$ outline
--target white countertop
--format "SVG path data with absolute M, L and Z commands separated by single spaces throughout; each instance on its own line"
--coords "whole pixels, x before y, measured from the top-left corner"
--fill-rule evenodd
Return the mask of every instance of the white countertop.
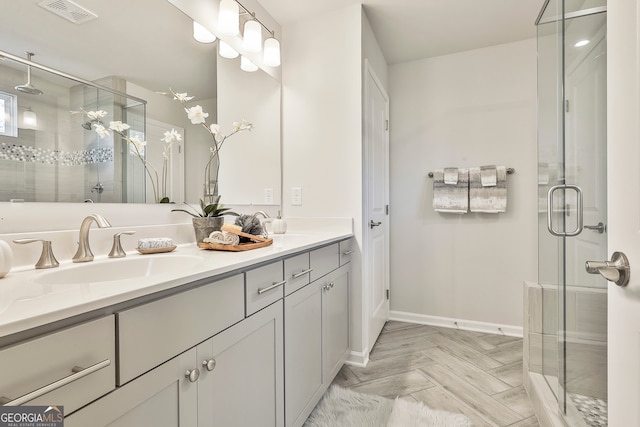
M 80 268 L 86 263 L 74 264 L 69 261 L 61 261 L 60 267 L 41 270 L 32 269 L 12 272 L 0 280 L 0 338 L 9 335 L 85 313 L 104 308 L 222 274 L 241 269 L 259 263 L 271 260 L 351 237 L 352 233 L 342 228 L 332 230 L 316 230 L 312 232 L 288 233 L 281 235 L 273 235 L 274 243 L 267 247 L 241 252 L 212 251 L 199 249 L 195 243 L 179 244 L 176 250 L 171 253 L 143 255 L 136 252 L 127 252 L 127 258 L 112 259 L 98 255 L 92 263 L 110 265 L 117 270 L 119 262 L 137 257 L 165 257 L 184 258 L 186 267 L 177 266 L 164 274 L 113 281 L 102 278 L 92 281 L 89 276 L 84 284 L 57 284 L 47 283 L 46 275 L 52 272 Z

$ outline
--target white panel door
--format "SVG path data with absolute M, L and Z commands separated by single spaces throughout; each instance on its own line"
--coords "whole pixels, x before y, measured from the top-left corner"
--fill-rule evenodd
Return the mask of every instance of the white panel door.
M 608 2 L 607 20 L 608 36 L 608 184 L 609 250 L 626 253 L 631 267 L 631 280 L 627 287 L 619 287 L 612 283 L 608 283 L 608 414 L 610 427 L 640 426 L 640 314 L 640 221 L 640 67 L 639 18 L 640 0 Z
M 389 218 L 387 209 L 389 197 L 389 154 L 388 107 L 389 99 L 382 85 L 367 61 L 365 75 L 365 155 L 365 180 L 364 184 L 365 204 L 364 227 L 365 245 L 364 256 L 365 266 L 364 283 L 365 303 L 366 329 L 368 349 L 371 349 L 389 316 Z

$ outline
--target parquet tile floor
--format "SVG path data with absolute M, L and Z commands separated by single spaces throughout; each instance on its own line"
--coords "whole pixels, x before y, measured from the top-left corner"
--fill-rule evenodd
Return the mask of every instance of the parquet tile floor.
M 361 392 L 393 398 L 398 397 L 421 401 L 431 408 L 463 413 L 472 420 L 475 426 L 524 427 L 539 426 L 528 397 L 523 387 L 522 368 L 522 339 L 512 337 L 393 321 L 388 321 L 370 354 L 370 361 L 366 368 L 345 365 L 334 381 L 335 384 Z

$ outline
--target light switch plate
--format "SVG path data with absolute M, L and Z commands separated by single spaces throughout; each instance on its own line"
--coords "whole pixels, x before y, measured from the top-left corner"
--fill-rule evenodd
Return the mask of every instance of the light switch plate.
M 273 204 L 273 188 L 264 188 L 264 203 L 267 204 Z
M 302 205 L 302 191 L 301 187 L 292 187 L 291 192 L 291 204 L 295 206 L 299 206 Z

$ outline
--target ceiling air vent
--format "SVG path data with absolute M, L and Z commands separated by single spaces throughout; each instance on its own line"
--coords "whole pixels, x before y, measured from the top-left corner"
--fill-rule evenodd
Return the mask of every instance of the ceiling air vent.
M 82 24 L 98 17 L 96 14 L 77 4 L 70 0 L 46 0 L 39 3 L 39 6 L 75 24 Z

